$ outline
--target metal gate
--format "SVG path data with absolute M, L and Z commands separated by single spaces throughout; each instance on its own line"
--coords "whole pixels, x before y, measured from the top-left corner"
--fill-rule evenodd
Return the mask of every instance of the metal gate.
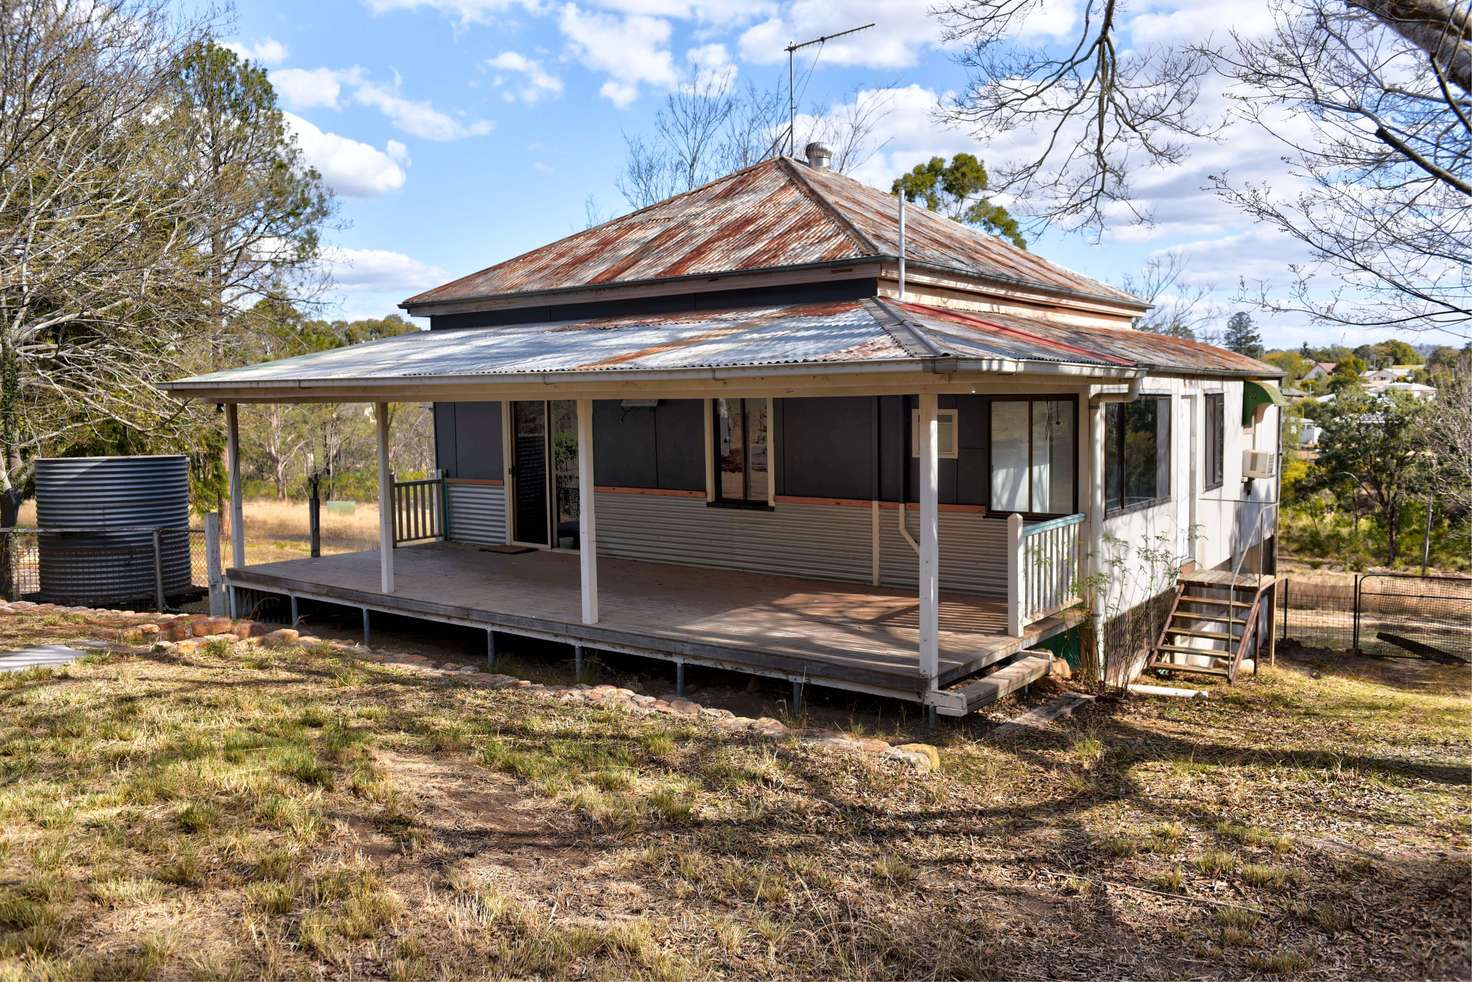
M 1358 577 L 1355 604 L 1355 628 L 1353 649 L 1364 654 L 1387 656 L 1411 654 L 1436 660 L 1472 661 L 1472 578 L 1419 576 L 1414 574 L 1372 573 Z

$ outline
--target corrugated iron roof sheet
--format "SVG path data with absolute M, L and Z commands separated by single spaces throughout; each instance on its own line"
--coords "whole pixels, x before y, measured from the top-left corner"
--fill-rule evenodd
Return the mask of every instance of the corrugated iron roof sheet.
M 897 201 L 893 197 L 845 176 L 780 157 L 739 171 L 701 187 L 557 241 L 410 298 L 405 307 L 602 285 L 654 282 L 675 277 L 777 269 L 898 255 Z M 907 209 L 907 259 L 973 275 L 1141 305 L 1137 298 L 1053 264 L 1008 243 L 913 205 Z
M 1235 375 L 1274 379 L 1283 373 L 1277 368 L 1249 357 L 1199 341 L 1122 328 L 1065 325 L 1037 318 L 989 313 L 977 313 L 910 303 L 892 304 L 931 330 L 955 339 L 952 344 L 967 344 L 959 338 L 987 339 L 970 343 L 996 344 L 999 331 L 1017 331 L 1034 338 L 1033 344 L 1065 345 L 1090 352 L 1096 356 L 1160 372 L 1194 375 Z
M 164 386 L 202 396 L 239 387 L 295 388 L 353 382 L 401 385 L 422 379 L 519 377 L 559 373 L 622 375 L 688 369 L 756 369 L 773 366 L 893 366 L 937 358 L 976 362 L 1006 360 L 1027 363 L 1068 363 L 1114 370 L 1140 368 L 1191 374 L 1277 377 L 1276 368 L 1201 343 L 1125 330 L 1064 327 L 1032 319 L 971 314 L 954 310 L 872 299 L 669 314 L 608 317 L 500 327 L 420 332 L 181 380 Z

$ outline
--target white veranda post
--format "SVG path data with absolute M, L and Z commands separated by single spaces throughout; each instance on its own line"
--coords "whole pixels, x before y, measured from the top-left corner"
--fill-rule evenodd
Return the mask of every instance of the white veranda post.
M 594 455 L 592 421 L 592 399 L 579 399 L 576 406 L 578 431 L 577 452 L 579 499 L 579 538 L 581 585 L 582 621 L 586 624 L 596 624 L 599 618 L 595 508 Z
M 394 593 L 393 486 L 389 449 L 389 407 L 387 403 L 376 403 L 375 408 L 377 438 L 380 535 L 379 545 L 381 574 L 381 593 L 388 594 Z
M 921 674 L 926 678 L 929 688 L 936 688 L 939 671 L 938 639 L 939 587 L 938 562 L 938 488 L 939 452 L 938 395 L 932 392 L 919 395 L 920 550 L 919 555 L 919 659 Z
M 225 406 L 227 429 L 227 464 L 229 481 L 230 515 L 231 566 L 238 568 L 245 566 L 245 543 L 243 521 L 243 500 L 239 453 L 238 409 L 236 404 L 230 403 Z

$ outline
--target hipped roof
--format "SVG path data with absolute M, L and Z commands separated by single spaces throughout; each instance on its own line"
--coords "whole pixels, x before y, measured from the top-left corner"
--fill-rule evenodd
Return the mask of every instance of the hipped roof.
M 287 359 L 211 373 L 165 384 L 178 395 L 223 399 L 306 399 L 420 389 L 431 399 L 436 387 L 450 384 L 490 387 L 520 384 L 735 378 L 789 374 L 880 373 L 897 370 L 951 372 L 1055 372 L 1068 365 L 1073 374 L 1106 378 L 1151 373 L 1272 378 L 1280 372 L 1256 360 L 1197 342 L 1116 328 L 1066 326 L 1018 316 L 982 315 L 923 305 L 871 299 L 666 314 L 606 317 L 486 328 L 418 332 Z
M 781 270 L 895 258 L 899 253 L 897 198 L 850 178 L 783 157 L 759 163 L 695 189 L 567 237 L 407 299 L 402 305 L 407 309 L 552 292 L 666 282 L 681 278 Z M 907 207 L 905 255 L 910 265 L 1143 310 L 1148 306 L 1129 294 L 1049 262 L 1006 241 L 913 205 Z

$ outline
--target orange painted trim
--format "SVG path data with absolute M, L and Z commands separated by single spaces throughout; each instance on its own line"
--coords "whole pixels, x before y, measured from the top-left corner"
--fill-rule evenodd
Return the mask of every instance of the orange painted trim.
M 707 493 L 703 491 L 672 489 L 621 487 L 616 486 L 595 486 L 595 492 L 602 493 L 646 495 L 655 496 L 705 499 Z
M 447 478 L 446 482 L 451 485 L 472 486 L 503 487 L 505 482 L 500 479 L 478 479 L 456 478 Z

